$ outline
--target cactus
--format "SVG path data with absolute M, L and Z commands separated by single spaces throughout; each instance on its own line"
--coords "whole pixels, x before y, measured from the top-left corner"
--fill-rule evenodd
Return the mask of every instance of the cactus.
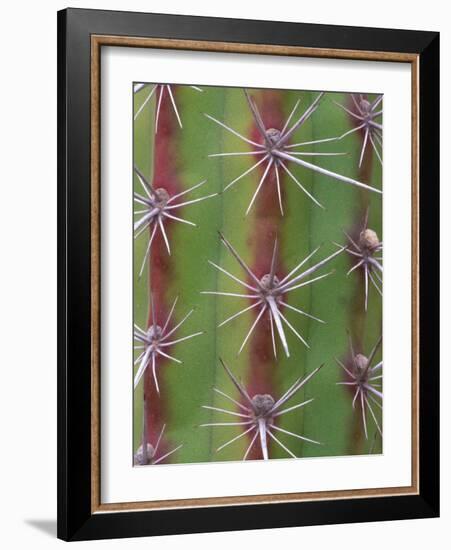
M 134 439 L 131 451 L 135 465 L 367 454 L 382 451 L 382 95 L 268 90 L 141 83 L 134 86 L 134 252 Z

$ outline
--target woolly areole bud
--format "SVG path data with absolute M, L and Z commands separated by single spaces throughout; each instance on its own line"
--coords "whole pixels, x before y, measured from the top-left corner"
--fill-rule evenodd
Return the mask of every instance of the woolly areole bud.
M 155 326 L 151 325 L 148 332 L 150 340 L 157 340 L 161 338 L 162 334 L 162 328 L 159 326 L 158 325 L 154 327 Z
M 143 447 L 141 444 L 134 456 L 134 465 L 146 465 L 150 463 L 152 458 L 154 454 L 154 450 L 153 446 L 149 443 L 147 445 L 147 460 L 144 459 L 143 451 Z
M 370 229 L 366 229 L 360 233 L 360 237 L 359 242 L 361 248 L 371 250 L 377 247 L 380 243 L 376 232 Z
M 362 354 L 357 354 L 355 357 L 355 364 L 358 370 L 361 371 L 365 370 L 368 364 L 368 360 L 367 357 Z
M 365 113 L 369 113 L 369 112 L 371 108 L 371 104 L 368 100 L 364 99 L 361 99 L 360 103 L 360 107 L 364 114 Z
M 280 281 L 279 280 L 276 275 L 273 278 L 273 283 L 271 287 L 271 278 L 270 274 L 265 274 L 260 280 L 260 285 L 261 283 L 262 287 L 268 290 L 278 285 Z
M 155 190 L 156 199 L 159 206 L 165 206 L 170 198 L 169 194 L 165 188 L 159 188 Z
M 268 394 L 256 394 L 252 399 L 253 408 L 256 416 L 265 416 L 271 409 L 274 406 L 275 402 L 272 396 Z
M 274 145 L 280 140 L 281 134 L 280 130 L 278 130 L 274 128 L 269 128 L 266 132 L 266 136 L 272 145 Z

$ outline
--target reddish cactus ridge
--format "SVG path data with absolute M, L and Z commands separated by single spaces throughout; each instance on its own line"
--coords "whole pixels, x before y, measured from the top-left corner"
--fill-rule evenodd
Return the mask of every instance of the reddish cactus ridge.
M 278 235 L 280 224 L 282 218 L 277 200 L 276 179 L 275 172 L 271 170 L 257 198 L 255 212 L 255 220 L 249 238 L 249 245 L 253 251 L 254 260 L 250 267 L 255 274 L 260 278 L 269 273 L 275 240 Z M 265 315 L 265 322 L 258 324 L 250 342 L 250 349 L 249 353 L 250 363 L 247 388 L 251 396 L 258 394 L 268 394 L 276 397 L 274 370 L 276 366 L 276 360 L 273 353 L 269 315 L 268 311 Z M 257 99 L 260 110 L 264 115 L 264 123 L 267 128 L 282 129 L 284 122 L 284 116 L 281 92 L 270 90 L 260 92 Z M 263 458 L 260 447 L 255 444 L 248 459 L 256 459 Z M 257 128 L 254 124 L 250 133 L 250 139 L 261 142 L 261 136 Z M 279 257 L 277 261 L 278 273 L 282 271 Z M 264 169 L 259 167 L 259 179 Z
M 182 191 L 183 187 L 178 177 L 177 142 L 180 136 L 180 130 L 173 112 L 171 103 L 167 98 L 161 102 L 158 126 L 158 132 L 155 136 L 155 143 L 153 152 L 155 161 L 154 166 L 153 185 L 155 189 L 162 188 L 171 196 Z M 164 323 L 169 313 L 173 298 L 166 295 L 174 271 L 173 258 L 169 255 L 161 232 L 157 230 L 149 259 L 151 276 L 149 280 L 149 291 L 153 294 L 155 316 L 160 326 Z M 167 421 L 167 404 L 168 396 L 165 390 L 165 368 L 174 366 L 166 359 L 159 356 L 157 370 L 160 389 L 160 395 L 156 390 L 150 370 L 146 369 L 145 380 L 145 394 L 149 404 L 147 408 L 147 435 L 148 441 L 156 441 L 163 426 Z M 167 437 L 163 436 L 159 453 L 163 454 L 170 450 Z M 165 224 L 167 235 L 170 240 L 173 223 L 170 219 Z M 151 307 L 149 307 L 148 327 L 152 321 Z M 172 93 L 177 94 L 176 86 Z

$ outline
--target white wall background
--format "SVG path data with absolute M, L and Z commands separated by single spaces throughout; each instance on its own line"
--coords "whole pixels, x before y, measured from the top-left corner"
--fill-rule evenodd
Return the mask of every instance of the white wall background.
M 51 548 L 64 544 L 55 539 L 56 522 L 56 11 L 67 6 L 61 1 L 34 2 L 26 1 L 2 5 L 2 30 L 0 37 L 0 365 L 2 372 L 0 395 L 0 539 L 3 548 Z M 81 7 L 310 22 L 319 23 L 434 30 L 442 32 L 442 208 L 442 336 L 445 346 L 450 332 L 449 257 L 451 226 L 449 213 L 451 178 L 449 163 L 450 139 L 449 133 L 450 111 L 451 21 L 444 2 L 439 0 L 400 2 L 381 0 L 365 3 L 360 0 L 308 2 L 248 0 L 229 0 L 225 3 L 206 0 L 117 1 L 71 1 L 71 7 Z M 364 548 L 368 550 L 402 544 L 412 550 L 423 549 L 432 543 L 438 548 L 444 547 L 439 540 L 450 539 L 451 506 L 450 475 L 451 450 L 450 425 L 451 401 L 446 390 L 451 384 L 449 347 L 442 346 L 442 519 L 429 520 L 197 535 L 84 543 L 82 547 L 143 548 L 150 544 L 156 549 L 251 547 L 264 550 L 284 545 L 288 548 Z

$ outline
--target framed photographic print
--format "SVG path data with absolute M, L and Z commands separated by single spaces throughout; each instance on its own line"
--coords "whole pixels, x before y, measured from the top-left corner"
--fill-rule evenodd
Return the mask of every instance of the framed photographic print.
M 73 540 L 431 517 L 439 515 L 438 410 L 438 92 L 439 40 L 438 33 L 69 9 L 58 14 L 59 124 L 59 216 L 58 537 Z

